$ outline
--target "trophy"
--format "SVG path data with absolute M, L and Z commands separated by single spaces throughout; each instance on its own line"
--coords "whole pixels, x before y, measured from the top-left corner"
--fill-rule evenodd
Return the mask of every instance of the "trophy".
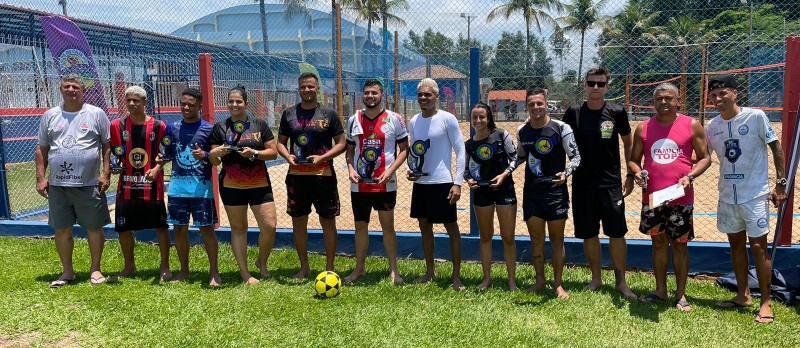
M 381 156 L 381 149 L 376 147 L 366 147 L 358 158 L 357 165 L 357 171 L 360 177 L 360 182 L 373 184 L 378 182 L 378 180 L 372 177 L 375 167 Z
M 534 177 L 531 181 L 533 183 L 540 183 L 551 182 L 559 178 L 553 175 L 549 176 L 545 176 L 542 168 L 542 164 L 541 160 L 537 158 L 530 152 L 528 154 L 528 164 L 529 170 L 533 173 Z
M 126 146 L 116 146 L 112 147 L 111 154 L 111 159 L 110 163 L 112 171 L 122 171 L 124 168 L 124 164 L 123 160 L 126 150 Z
M 306 147 L 310 143 L 311 137 L 308 133 L 305 133 L 298 135 L 294 142 L 294 154 L 296 157 L 295 163 L 300 164 L 305 164 L 312 163 L 312 160 L 307 158 L 308 155 Z
M 472 179 L 476 180 L 479 187 L 486 187 L 492 184 L 491 180 L 492 162 L 491 160 L 496 153 L 499 145 L 498 143 L 487 144 L 482 144 L 476 148 L 474 152 L 469 154 L 468 159 L 468 171 Z
M 418 140 L 413 143 L 410 149 L 410 152 L 407 158 L 407 164 L 409 168 L 412 172 L 411 176 L 418 177 L 430 175 L 422 170 L 424 163 L 424 155 L 427 151 L 430 146 L 430 139 L 426 140 Z
M 231 127 L 232 133 L 226 137 L 226 145 L 233 151 L 239 152 L 243 150 L 243 148 L 237 145 L 243 134 L 249 127 L 249 123 L 239 120 L 241 121 L 235 121 Z
M 174 160 L 173 151 L 173 137 L 167 133 L 160 141 L 159 151 L 162 159 L 162 161 L 166 162 Z

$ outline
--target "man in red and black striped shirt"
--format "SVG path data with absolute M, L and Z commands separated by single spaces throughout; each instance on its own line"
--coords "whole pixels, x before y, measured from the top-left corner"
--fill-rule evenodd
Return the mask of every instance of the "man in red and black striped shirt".
M 169 267 L 169 252 L 170 244 L 164 195 L 164 179 L 160 164 L 156 163 L 159 147 L 166 131 L 166 124 L 144 113 L 148 101 L 144 89 L 134 85 L 125 90 L 125 101 L 130 116 L 126 118 L 113 120 L 110 127 L 112 152 L 119 146 L 123 146 L 124 154 L 121 162 L 125 165 L 119 176 L 116 202 L 115 229 L 118 233 L 125 266 L 116 278 L 126 277 L 136 272 L 134 256 L 134 243 L 133 230 L 154 229 L 157 234 L 161 254 L 160 279 L 164 281 L 171 278 Z

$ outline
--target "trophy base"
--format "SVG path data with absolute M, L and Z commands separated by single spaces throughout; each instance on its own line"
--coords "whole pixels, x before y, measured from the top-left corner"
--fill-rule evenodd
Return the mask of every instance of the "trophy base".
M 478 183 L 477 181 L 477 186 L 480 187 L 489 187 L 493 184 L 492 183 L 491 181 L 479 181 Z
M 115 165 L 110 165 L 112 166 L 110 168 L 112 172 L 122 172 L 125 168 L 123 166 Z
M 360 183 L 375 184 L 379 182 L 379 180 L 371 178 L 360 178 L 359 181 Z
M 545 177 L 540 177 L 532 180 L 533 183 L 544 183 L 551 182 L 558 179 L 558 177 L 554 176 L 543 176 Z
M 162 161 L 165 162 L 169 162 L 174 160 L 174 157 L 170 156 L 166 156 L 162 155 L 161 158 Z
M 228 146 L 231 151 L 239 152 L 243 150 L 243 148 L 239 146 L 230 145 Z
M 297 164 L 308 164 L 313 163 L 313 161 L 309 159 L 305 158 L 301 159 L 296 159 L 295 162 Z
M 416 177 L 428 176 L 429 174 L 430 173 L 422 172 L 413 172 L 412 171 L 411 176 Z

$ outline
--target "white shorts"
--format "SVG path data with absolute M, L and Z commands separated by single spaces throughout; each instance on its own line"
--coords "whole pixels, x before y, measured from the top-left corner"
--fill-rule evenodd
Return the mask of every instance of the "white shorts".
M 741 204 L 730 204 L 719 201 L 718 207 L 717 227 L 719 231 L 729 234 L 746 231 L 748 236 L 752 238 L 760 237 L 769 233 L 769 205 L 766 199 L 766 195 Z

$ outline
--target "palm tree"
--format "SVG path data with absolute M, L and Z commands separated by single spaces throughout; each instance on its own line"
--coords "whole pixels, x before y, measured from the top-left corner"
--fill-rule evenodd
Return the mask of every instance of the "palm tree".
M 530 35 L 531 27 L 531 23 L 535 24 L 538 31 L 541 33 L 541 25 L 542 23 L 558 27 L 557 23 L 547 11 L 561 12 L 564 6 L 557 0 L 508 0 L 505 4 L 500 5 L 490 11 L 487 17 L 487 23 L 492 21 L 499 16 L 503 16 L 506 20 L 516 13 L 522 13 L 526 26 L 526 61 L 525 70 L 526 74 L 530 70 L 531 60 L 531 40 Z
M 284 5 L 286 5 L 286 9 L 284 12 L 284 16 L 287 20 L 292 18 L 296 15 L 302 15 L 306 21 L 311 24 L 312 18 L 311 10 L 308 8 L 308 4 L 315 0 L 281 0 Z M 263 46 L 263 52 L 269 55 L 268 32 L 266 20 L 265 0 L 254 0 L 259 4 L 260 12 L 260 16 Z
M 582 67 L 584 51 L 585 35 L 587 30 L 593 27 L 596 22 L 603 21 L 607 18 L 599 13 L 603 10 L 609 0 L 597 0 L 597 3 L 593 0 L 575 0 L 570 4 L 563 5 L 568 15 L 556 19 L 565 24 L 563 30 L 579 33 L 581 37 L 579 63 L 576 80 L 580 82 L 582 77 Z
M 384 7 L 384 0 L 343 0 L 342 4 L 346 11 L 353 15 L 357 21 L 360 20 L 367 22 L 367 38 L 368 42 L 372 42 L 371 36 L 373 23 L 383 20 L 388 24 L 405 26 L 406 22 L 398 16 L 392 13 L 398 10 L 405 10 L 409 9 L 409 3 L 405 0 L 389 0 L 385 1 L 385 10 Z
M 689 62 L 689 55 L 691 46 L 703 42 L 713 41 L 716 37 L 714 33 L 706 31 L 704 25 L 690 15 L 685 15 L 678 17 L 671 17 L 661 31 L 658 37 L 662 45 L 681 46 L 681 77 L 680 88 L 682 92 L 681 112 L 685 113 L 687 106 L 685 97 L 688 85 L 687 78 L 687 74 Z
M 562 29 L 558 29 L 551 35 L 550 39 L 550 43 L 552 47 L 553 52 L 559 59 L 559 63 L 561 67 L 561 78 L 564 79 L 564 72 L 563 59 L 565 55 L 569 50 L 571 48 L 572 40 Z
M 660 27 L 655 26 L 655 20 L 660 15 L 661 11 L 652 12 L 648 13 L 648 9 L 640 3 L 635 2 L 631 2 L 618 14 L 606 22 L 599 23 L 603 31 L 602 36 L 604 42 L 617 46 L 631 47 L 634 46 L 642 46 L 639 42 L 644 41 L 652 43 L 656 41 Z

